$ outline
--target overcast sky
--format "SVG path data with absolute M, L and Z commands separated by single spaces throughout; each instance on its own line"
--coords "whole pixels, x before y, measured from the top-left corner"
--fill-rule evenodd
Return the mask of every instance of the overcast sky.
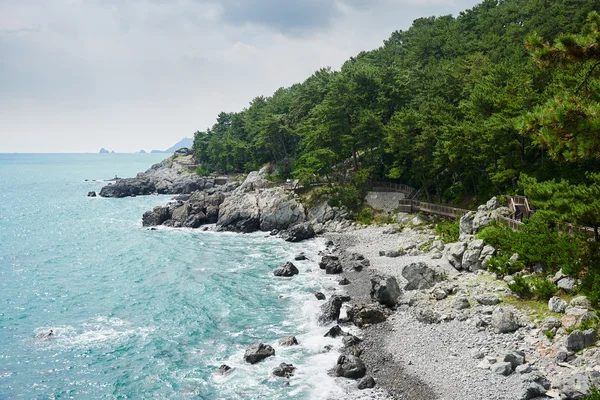
M 120 152 L 168 148 L 182 138 L 211 126 L 220 111 L 237 111 L 246 107 L 251 99 L 259 95 L 268 96 L 280 87 L 303 81 L 317 69 L 327 66 L 338 69 L 345 60 L 361 51 L 377 48 L 393 31 L 410 27 L 413 20 L 421 16 L 456 14 L 477 4 L 478 0 L 0 0 L 0 152 L 96 152 L 102 147 Z

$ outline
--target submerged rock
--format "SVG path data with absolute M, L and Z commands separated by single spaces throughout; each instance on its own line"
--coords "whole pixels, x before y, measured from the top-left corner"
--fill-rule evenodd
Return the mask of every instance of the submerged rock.
M 262 343 L 254 343 L 249 346 L 246 351 L 244 355 L 244 360 L 250 364 L 254 364 L 259 362 L 264 359 L 269 357 L 275 355 L 275 351 L 270 345 L 266 345 Z
M 281 377 L 287 378 L 291 377 L 296 369 L 292 364 L 281 363 L 279 366 L 273 369 L 272 374 L 276 376 Z
M 292 346 L 300 344 L 295 336 L 286 336 L 279 340 L 279 342 L 278 342 L 280 346 L 287 347 Z
M 290 262 L 286 262 L 286 263 L 276 268 L 273 272 L 274 276 L 285 277 L 290 277 L 298 274 L 299 273 L 298 269 L 294 266 L 294 264 Z

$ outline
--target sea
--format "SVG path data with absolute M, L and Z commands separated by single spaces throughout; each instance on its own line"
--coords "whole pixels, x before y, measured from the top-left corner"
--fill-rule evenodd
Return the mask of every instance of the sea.
M 111 177 L 131 177 L 165 157 L 159 154 L 0 154 L 0 399 L 337 399 L 345 392 L 327 372 L 335 365 L 338 352 L 323 350 L 326 345 L 339 346 L 339 341 L 322 337 L 328 328 L 317 325 L 319 303 L 313 292 L 331 290 L 335 283 L 317 267 L 317 253 L 324 245 L 320 239 L 292 244 L 264 233 L 243 234 L 181 229 L 143 229 L 140 216 L 146 211 L 169 200 L 169 196 L 143 196 L 119 199 L 86 196 L 91 191 L 99 192 Z M 253 366 L 243 361 L 245 348 L 256 341 L 272 345 L 277 354 Z M 271 270 L 304 251 L 310 260 L 294 262 L 301 273 L 293 278 L 275 278 Z M 271 370 L 284 361 L 298 368 L 291 379 L 273 377 Z M 300 346 L 280 347 L 277 340 L 288 335 L 297 336 Z M 223 363 L 233 368 L 228 375 L 214 372 Z

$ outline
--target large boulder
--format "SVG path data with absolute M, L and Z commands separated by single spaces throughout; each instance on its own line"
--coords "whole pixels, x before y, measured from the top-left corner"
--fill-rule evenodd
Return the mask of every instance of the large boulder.
M 292 346 L 300 344 L 295 336 L 286 336 L 279 340 L 279 345 L 283 347 L 287 347 Z
M 162 224 L 171 218 L 171 212 L 169 206 L 156 206 L 150 211 L 148 211 L 143 214 L 142 221 L 143 226 L 147 227 L 150 226 L 157 226 Z
M 460 235 L 469 235 L 473 234 L 473 221 L 475 217 L 475 212 L 471 212 L 473 211 L 467 213 L 460 218 L 459 227 L 459 231 Z
M 298 269 L 294 266 L 294 264 L 290 262 L 286 262 L 285 264 L 281 265 L 274 270 L 273 273 L 275 276 L 284 277 L 290 277 L 295 275 L 299 273 Z
M 351 379 L 359 379 L 365 376 L 366 372 L 366 367 L 360 358 L 352 355 L 341 355 L 338 359 L 334 371 L 335 375 L 339 377 L 343 377 Z
M 404 289 L 407 290 L 414 290 L 429 289 L 442 280 L 441 274 L 434 269 L 423 262 L 416 263 L 413 263 L 405 267 L 402 272 L 402 276 L 408 281 Z
M 370 293 L 371 299 L 389 307 L 393 307 L 397 304 L 397 300 L 401 295 L 402 293 L 395 278 L 390 276 L 384 277 L 376 275 L 376 276 L 371 277 L 371 289 Z
M 480 239 L 471 241 L 468 245 L 467 249 L 464 253 L 462 259 L 462 268 L 469 271 L 476 271 L 482 268 L 482 264 L 480 258 L 481 253 L 484 246 L 483 240 Z
M 388 312 L 383 307 L 377 304 L 358 304 L 351 307 L 348 311 L 348 319 L 354 323 L 358 328 L 362 327 L 366 325 L 371 325 L 383 322 L 387 320 Z
M 332 295 L 327 302 L 321 305 L 321 314 L 318 319 L 320 324 L 325 325 L 332 322 L 336 322 L 339 318 L 341 307 L 344 301 L 343 297 L 338 295 Z
M 564 343 L 567 350 L 574 351 L 578 351 L 591 346 L 594 345 L 597 339 L 597 334 L 595 329 L 589 329 L 584 331 L 578 330 L 573 331 L 570 335 L 566 337 Z
M 260 211 L 258 207 L 258 198 L 256 192 L 248 193 L 240 192 L 236 189 L 233 193 L 224 200 L 219 209 L 219 214 L 217 224 L 220 229 L 246 233 L 258 230 L 260 226 Z
M 555 296 L 549 300 L 548 305 L 549 311 L 557 313 L 564 313 L 568 304 L 566 304 L 568 303 L 559 297 Z
M 462 242 L 458 242 L 448 246 L 446 250 L 446 256 L 449 262 L 452 266 L 458 270 L 463 270 L 462 262 L 463 256 L 465 252 L 466 248 L 466 243 Z
M 259 362 L 264 359 L 269 357 L 275 355 L 275 351 L 270 345 L 266 345 L 262 343 L 254 343 L 249 346 L 245 352 L 244 356 L 244 360 L 250 364 L 254 364 Z
M 308 221 L 304 223 L 299 224 L 289 227 L 287 230 L 282 236 L 286 241 L 291 242 L 298 242 L 307 239 L 314 238 L 315 234 L 313 227 Z
M 305 210 L 301 203 L 297 202 L 293 197 L 289 197 L 283 188 L 263 190 L 258 198 L 258 207 L 261 213 L 260 220 L 260 230 L 265 231 L 280 230 L 284 230 L 305 222 Z M 297 241 L 309 238 L 313 236 L 302 231 L 294 233 L 299 237 L 301 233 L 305 236 L 293 241 Z
M 515 331 L 520 328 L 520 324 L 516 316 L 513 311 L 507 308 L 503 307 L 498 307 L 494 309 L 492 315 L 491 324 L 494 329 L 499 333 L 509 333 Z

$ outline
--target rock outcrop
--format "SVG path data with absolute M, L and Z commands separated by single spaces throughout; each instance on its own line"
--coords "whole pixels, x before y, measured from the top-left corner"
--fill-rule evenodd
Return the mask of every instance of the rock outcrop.
M 249 346 L 246 351 L 244 355 L 244 360 L 250 364 L 254 364 L 259 362 L 264 359 L 269 357 L 275 355 L 275 351 L 270 345 L 266 345 L 262 343 L 254 343 Z
M 195 191 L 204 190 L 214 186 L 214 179 L 209 177 L 202 177 L 196 174 L 195 170 L 197 163 L 193 155 L 174 155 L 153 166 L 145 172 L 137 174 L 137 176 L 133 178 L 118 179 L 113 183 L 103 187 L 100 192 L 100 196 L 107 197 L 124 197 L 142 195 L 147 195 L 155 193 L 162 194 L 172 194 L 191 193 Z

